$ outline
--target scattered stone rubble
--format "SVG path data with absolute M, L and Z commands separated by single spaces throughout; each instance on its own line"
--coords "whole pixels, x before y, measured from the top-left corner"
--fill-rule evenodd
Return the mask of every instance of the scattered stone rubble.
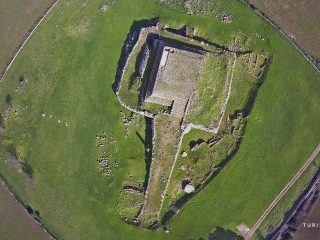
M 23 76 L 20 76 L 19 81 L 19 83 L 15 90 L 17 92 L 22 92 L 26 85 L 27 81 L 27 79 L 24 79 Z
M 107 1 L 100 5 L 100 11 L 104 13 L 105 12 L 107 12 L 112 4 L 113 4 L 113 0 L 107 0 Z
M 97 162 L 100 172 L 109 179 L 111 179 L 114 175 L 114 168 L 115 168 L 119 167 L 119 163 L 115 160 L 112 164 L 111 146 L 113 147 L 114 152 L 117 152 L 117 147 L 113 146 L 112 145 L 113 145 L 117 142 L 115 138 L 111 137 L 105 130 L 100 134 L 96 135 L 96 145 L 98 149 L 99 155 Z
M 110 164 L 109 161 L 110 156 L 104 155 L 102 155 L 97 161 L 101 172 L 102 172 L 103 175 L 109 178 L 111 178 L 113 176 L 113 172 Z
M 188 0 L 184 2 L 184 6 L 188 14 L 192 15 L 196 14 L 200 14 L 204 15 L 217 17 L 219 19 L 223 22 L 226 23 L 231 23 L 233 20 L 233 16 L 229 13 L 220 5 L 216 2 L 215 1 L 199 0 Z
M 106 12 L 108 10 L 109 6 L 107 4 L 103 4 L 103 6 L 102 4 L 100 8 L 101 12 Z
M 142 53 L 141 58 L 140 58 L 138 63 L 139 75 L 142 78 L 143 77 L 147 64 L 149 57 L 150 53 L 150 49 L 148 45 L 149 44 L 146 44 Z
M 225 12 L 224 11 L 221 15 L 221 21 L 225 23 L 231 23 L 233 20 L 233 16 Z

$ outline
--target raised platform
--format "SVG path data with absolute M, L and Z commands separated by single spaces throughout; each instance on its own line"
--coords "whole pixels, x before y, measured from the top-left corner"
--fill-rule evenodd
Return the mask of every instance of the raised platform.
M 205 57 L 205 53 L 182 45 L 172 44 L 166 41 L 156 39 L 153 47 L 157 47 L 155 59 L 152 72 L 150 77 L 145 95 L 145 102 L 155 103 L 168 106 L 172 106 L 172 101 L 183 100 L 189 99 L 196 86 L 203 63 Z

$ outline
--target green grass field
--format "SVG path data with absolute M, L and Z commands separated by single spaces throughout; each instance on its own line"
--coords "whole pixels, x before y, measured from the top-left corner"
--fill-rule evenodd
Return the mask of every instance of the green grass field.
M 62 1 L 32 37 L 13 66 L 0 88 L 0 106 L 3 111 L 7 94 L 12 95 L 13 111 L 6 122 L 5 136 L 1 138 L 1 152 L 11 143 L 16 147 L 19 157 L 30 165 L 33 171 L 33 186 L 26 184 L 26 176 L 10 167 L 5 161 L 5 155 L 0 158 L 0 171 L 28 205 L 40 211 L 42 220 L 46 227 L 60 239 L 192 239 L 207 238 L 210 231 L 217 226 L 234 231 L 239 223 L 252 225 L 276 195 L 301 166 L 320 140 L 319 112 L 320 90 L 320 76 L 277 31 L 268 25 L 247 7 L 238 1 L 228 0 L 222 2 L 234 17 L 233 23 L 225 24 L 215 18 L 204 16 L 190 16 L 181 11 L 169 9 L 153 0 L 117 0 L 107 12 L 103 13 L 99 10 L 101 0 L 83 1 Z M 199 36 L 223 45 L 229 44 L 235 38 L 250 37 L 245 47 L 255 51 L 273 53 L 273 58 L 264 83 L 259 92 L 247 125 L 244 139 L 236 156 L 202 192 L 192 199 L 177 217 L 172 221 L 170 234 L 166 235 L 163 231 L 148 232 L 123 223 L 119 216 L 117 204 L 123 184 L 131 180 L 127 173 L 134 173 L 135 182 L 143 181 L 145 176 L 144 147 L 134 131 L 126 137 L 120 111 L 124 111 L 116 99 L 111 86 L 113 82 L 122 46 L 133 21 L 158 17 L 164 23 L 176 28 L 187 24 L 196 28 Z M 120 164 L 111 182 L 100 173 L 96 163 L 97 148 L 95 135 L 105 130 L 117 140 L 118 151 L 115 157 Z M 23 92 L 15 91 L 21 76 L 27 80 Z M 265 41 L 255 36 L 253 31 L 264 37 Z M 44 118 L 40 113 L 47 113 Z

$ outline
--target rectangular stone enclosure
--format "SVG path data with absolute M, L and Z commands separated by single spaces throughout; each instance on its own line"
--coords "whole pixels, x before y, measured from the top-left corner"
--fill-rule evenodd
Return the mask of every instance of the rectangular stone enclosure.
M 147 86 L 145 94 L 145 102 L 155 103 L 167 106 L 171 106 L 174 101 L 182 101 L 184 102 L 188 100 L 192 94 L 196 86 L 205 56 L 205 52 L 180 44 L 163 40 L 155 39 L 153 43 L 153 48 L 155 49 L 156 53 L 152 71 Z

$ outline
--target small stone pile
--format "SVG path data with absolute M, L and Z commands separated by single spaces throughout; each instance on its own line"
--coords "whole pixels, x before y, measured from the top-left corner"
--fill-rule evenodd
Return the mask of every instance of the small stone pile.
M 19 82 L 15 90 L 17 92 L 22 92 L 25 87 L 27 80 L 23 79 L 25 78 L 20 77 L 19 80 Z
M 110 7 L 113 3 L 113 0 L 108 0 L 106 1 L 102 4 L 100 6 L 100 11 L 104 13 L 108 11 Z
M 103 175 L 109 178 L 111 178 L 113 175 L 113 171 L 111 166 L 109 162 L 109 159 L 110 157 L 106 155 L 104 155 L 100 157 L 97 161 L 98 164 L 101 172 L 102 172 Z
M 233 16 L 225 12 L 224 11 L 221 15 L 221 21 L 225 23 L 231 23 L 233 20 Z
M 125 126 L 129 126 L 132 122 L 132 118 L 123 117 L 122 120 Z
M 185 158 L 188 156 L 187 152 L 183 151 L 182 151 L 181 155 L 184 159 Z
M 112 157 L 111 153 L 116 153 L 117 151 L 117 146 L 111 146 L 117 143 L 116 139 L 109 134 L 108 135 L 106 130 L 103 130 L 101 134 L 97 134 L 96 137 L 96 145 L 98 149 L 98 156 L 97 162 L 100 172 L 105 176 L 110 179 L 114 176 L 114 167 L 119 167 L 119 163 L 115 160 L 113 164 L 112 161 L 111 163 Z
M 107 11 L 109 7 L 108 4 L 102 4 L 100 8 L 101 12 L 106 12 Z

